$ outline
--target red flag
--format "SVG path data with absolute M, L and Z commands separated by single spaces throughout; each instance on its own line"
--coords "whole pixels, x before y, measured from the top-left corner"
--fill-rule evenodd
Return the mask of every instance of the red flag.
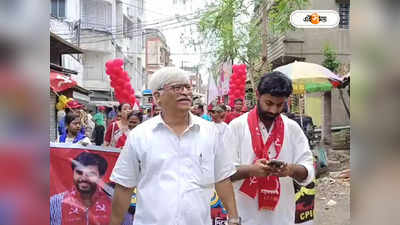
M 77 82 L 71 79 L 70 77 L 63 74 L 51 71 L 50 74 L 50 87 L 56 92 L 60 92 L 66 90 L 75 86 L 77 86 Z

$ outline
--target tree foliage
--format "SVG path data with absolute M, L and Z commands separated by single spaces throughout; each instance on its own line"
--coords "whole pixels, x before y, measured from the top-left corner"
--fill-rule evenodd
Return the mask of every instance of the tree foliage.
M 280 35 L 295 28 L 290 23 L 290 15 L 293 11 L 304 8 L 309 0 L 216 0 L 214 3 L 208 6 L 206 12 L 202 15 L 198 24 L 198 30 L 200 34 L 200 41 L 196 43 L 204 46 L 209 49 L 212 49 L 212 53 L 205 56 L 213 60 L 213 64 L 217 66 L 223 62 L 244 63 L 248 66 L 248 70 L 251 74 L 252 85 L 255 90 L 255 80 L 258 80 L 261 74 L 261 68 L 266 62 L 262 60 L 267 51 L 262 47 L 263 39 L 269 37 L 262 37 L 263 29 L 268 29 L 267 36 L 274 35 Z M 267 15 L 268 27 L 262 27 L 262 11 L 267 9 Z M 195 43 L 188 41 L 192 38 L 180 38 L 189 43 Z M 188 34 L 193 37 L 192 34 Z
M 336 55 L 336 51 L 328 44 L 326 44 L 323 49 L 323 54 L 325 58 L 322 64 L 322 65 L 330 70 L 335 73 L 337 73 L 337 71 L 340 65 L 340 62 L 337 60 Z

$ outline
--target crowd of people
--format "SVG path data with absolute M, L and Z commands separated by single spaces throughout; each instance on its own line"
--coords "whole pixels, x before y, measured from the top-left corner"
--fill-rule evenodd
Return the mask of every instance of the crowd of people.
M 312 182 L 314 176 L 313 157 L 306 137 L 298 124 L 283 114 L 286 103 L 293 90 L 291 80 L 279 72 L 266 73 L 262 76 L 257 87 L 257 105 L 247 113 L 242 99 L 235 99 L 232 109 L 228 105 L 220 104 L 208 106 L 205 114 L 205 106 L 201 104 L 193 104 L 192 88 L 186 73 L 178 68 L 166 67 L 154 73 L 149 83 L 157 109 L 153 112 L 153 118 L 144 119 L 141 112 L 132 110 L 132 105 L 122 103 L 105 117 L 104 108 L 99 107 L 97 113 L 91 118 L 84 108 L 67 112 L 64 119 L 63 132 L 60 133 L 59 142 L 104 145 L 122 149 L 109 180 L 115 183 L 110 221 L 110 225 L 120 225 L 124 220 L 134 188 L 138 190 L 136 194 L 137 201 L 134 224 L 186 224 L 201 225 L 210 224 L 210 198 L 215 189 L 227 212 L 229 225 L 294 224 L 295 208 L 295 194 L 293 182 L 305 186 Z M 104 144 L 101 139 L 104 135 Z
M 161 111 L 161 107 L 155 104 L 151 113 L 144 114 L 141 110 L 133 110 L 133 108 L 129 103 L 121 103 L 119 106 L 113 107 L 106 114 L 106 107 L 102 106 L 97 107 L 97 112 L 94 114 L 92 110 L 88 110 L 85 105 L 77 104 L 73 104 L 60 112 L 58 124 L 58 143 L 73 143 L 81 144 L 85 146 L 89 145 L 108 146 L 122 149 L 127 138 L 128 133 L 143 121 L 159 115 Z M 206 114 L 204 109 L 205 105 L 200 103 L 194 104 L 191 108 L 191 113 L 215 124 L 219 130 L 223 131 L 232 120 L 246 112 L 243 109 L 243 99 L 236 99 L 232 112 L 228 105 L 222 104 L 210 105 Z
M 97 111 L 95 114 L 84 105 L 76 104 L 71 107 L 67 107 L 64 111 L 59 111 L 58 120 L 58 135 L 57 142 L 62 143 L 81 144 L 85 146 L 89 145 L 108 146 L 122 149 L 124 145 L 129 131 L 133 129 L 144 120 L 142 111 L 132 109 L 134 108 L 128 103 L 122 103 L 117 107 L 113 107 L 107 114 L 104 106 L 97 107 Z

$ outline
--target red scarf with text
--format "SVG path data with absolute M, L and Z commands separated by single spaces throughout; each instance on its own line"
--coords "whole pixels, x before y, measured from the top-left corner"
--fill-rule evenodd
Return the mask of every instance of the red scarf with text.
M 253 149 L 256 156 L 254 161 L 265 158 L 270 161 L 268 151 L 271 145 L 274 144 L 276 152 L 275 160 L 278 158 L 283 144 L 284 136 L 284 124 L 281 115 L 277 116 L 274 122 L 274 126 L 265 144 L 264 144 L 261 132 L 259 126 L 259 118 L 256 107 L 248 114 L 248 123 L 251 136 Z M 269 176 L 265 177 L 252 177 L 245 179 L 245 180 L 239 190 L 254 199 L 258 195 L 259 210 L 274 210 L 279 201 L 280 195 L 280 185 L 279 178 L 275 176 Z

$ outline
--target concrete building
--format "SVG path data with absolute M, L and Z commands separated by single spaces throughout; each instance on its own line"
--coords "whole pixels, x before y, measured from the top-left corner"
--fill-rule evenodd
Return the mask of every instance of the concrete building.
M 342 75 L 348 72 L 351 58 L 350 37 L 350 0 L 328 0 L 324 1 L 316 0 L 310 0 L 310 6 L 305 9 L 326 10 L 334 10 L 338 12 L 341 20 L 339 26 L 335 28 L 325 29 L 297 29 L 280 36 L 273 37 L 268 48 L 268 60 L 272 65 L 272 69 L 296 61 L 302 61 L 320 64 L 324 61 L 323 49 L 326 44 L 330 45 L 337 53 L 337 59 L 344 65 L 341 69 Z M 304 113 L 310 115 L 319 127 L 322 122 L 322 93 L 314 93 L 310 94 L 306 94 L 304 101 Z M 350 121 L 343 106 L 337 89 L 332 89 L 332 126 L 350 125 Z M 345 96 L 346 103 L 349 104 L 349 98 L 346 91 Z
M 54 32 L 83 49 L 84 53 L 78 60 L 82 67 L 77 69 L 78 73 L 76 79 L 80 85 L 92 91 L 90 97 L 91 103 L 109 101 L 114 101 L 112 88 L 110 86 L 110 81 L 105 72 L 105 64 L 108 60 L 116 58 L 123 58 L 125 62 L 124 68 L 131 77 L 132 87 L 135 89 L 136 93 L 140 93 L 143 87 L 144 70 L 143 65 L 143 52 L 144 48 L 143 43 L 142 25 L 143 17 L 143 0 L 127 0 L 123 1 L 117 0 L 51 0 L 50 4 L 51 12 L 51 16 L 50 25 Z
M 65 67 L 62 60 L 65 55 L 70 54 L 75 56 L 82 53 L 82 50 L 51 32 L 50 33 L 50 72 L 51 74 L 55 73 L 58 76 L 63 76 L 66 82 L 71 81 L 71 77 L 78 74 L 77 71 L 72 70 Z M 57 121 L 58 121 L 56 107 L 57 100 L 58 96 L 63 95 L 69 98 L 73 98 L 82 104 L 88 104 L 90 91 L 85 89 L 78 85 L 68 89 L 64 90 L 53 90 L 54 87 L 50 88 L 50 101 L 49 105 L 50 125 L 50 136 L 49 134 L 50 141 L 56 141 L 57 137 Z M 50 82 L 52 79 L 50 75 Z
M 145 68 L 147 76 L 146 81 L 146 89 L 152 74 L 159 69 L 166 66 L 170 65 L 170 50 L 166 42 L 164 35 L 157 29 L 145 29 Z

